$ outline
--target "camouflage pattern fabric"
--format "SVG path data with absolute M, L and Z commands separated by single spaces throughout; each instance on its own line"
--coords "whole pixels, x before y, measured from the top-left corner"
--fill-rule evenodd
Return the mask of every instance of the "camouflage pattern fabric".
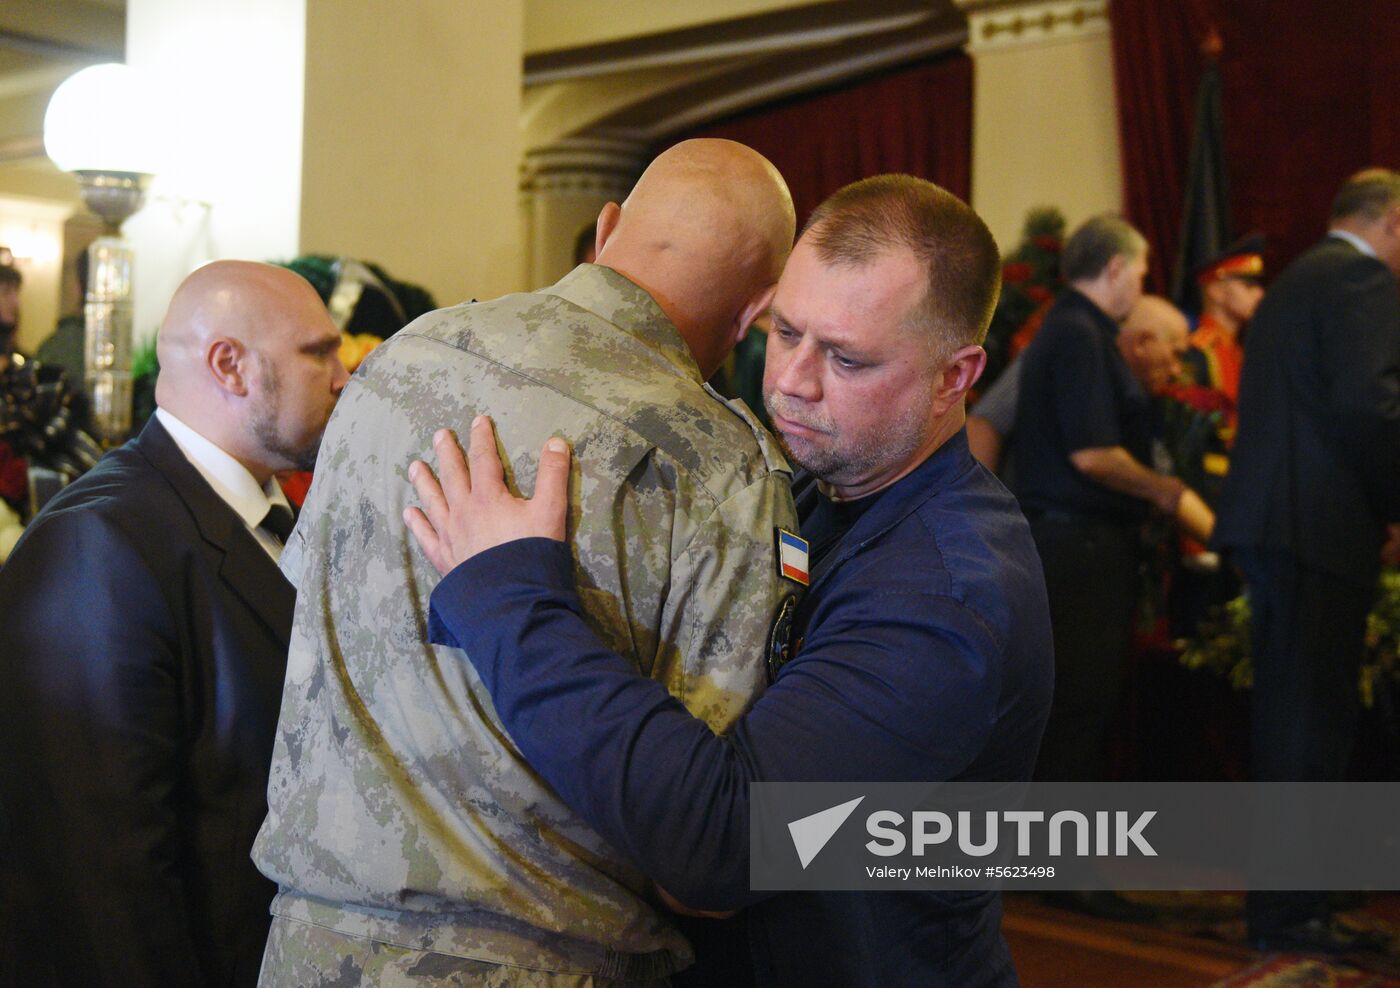
M 278 917 L 273 920 L 259 983 L 262 988 L 348 988 L 359 985 L 372 985 L 378 988 L 420 988 L 446 986 L 453 988 L 625 988 L 667 988 L 669 978 L 616 978 L 603 975 L 576 975 L 524 970 L 438 953 L 407 949 L 364 938 L 349 938 L 321 927 Z
M 342 934 L 354 938 L 540 972 L 585 975 L 625 969 L 660 978 L 690 962 L 690 947 L 655 907 L 649 882 L 581 822 L 532 771 L 505 734 L 470 664 L 458 650 L 428 644 L 427 604 L 439 577 L 413 543 L 400 514 L 414 496 L 405 471 L 415 457 L 431 461 L 431 435 L 445 424 L 463 433 L 476 413 L 491 413 L 504 447 L 514 453 L 511 482 L 533 490 L 537 451 L 552 434 L 575 444 L 570 535 L 587 618 L 606 644 L 631 659 L 719 733 L 734 723 L 765 684 L 764 640 L 779 605 L 798 588 L 778 576 L 774 528 L 796 529 L 786 462 L 741 404 L 726 405 L 706 387 L 679 333 L 645 291 L 609 269 L 584 264 L 548 290 L 430 312 L 373 352 L 351 380 L 328 427 L 307 501 L 282 563 L 299 592 L 269 788 L 269 812 L 252 854 L 262 872 L 280 884 L 273 914 Z

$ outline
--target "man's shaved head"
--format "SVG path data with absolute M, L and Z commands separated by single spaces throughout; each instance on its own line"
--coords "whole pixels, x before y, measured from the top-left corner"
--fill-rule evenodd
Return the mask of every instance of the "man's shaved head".
M 329 414 L 347 377 L 336 356 L 340 336 L 318 295 L 302 277 L 281 267 L 245 261 L 221 260 L 205 265 L 187 277 L 174 294 L 156 340 L 160 371 L 156 388 L 156 403 L 234 456 L 261 482 L 275 472 L 309 467 Z
M 1189 323 L 1186 317 L 1175 305 L 1165 298 L 1157 295 L 1144 295 L 1133 307 L 1123 325 L 1123 330 L 1131 332 L 1151 332 L 1171 347 L 1185 346 L 1189 331 Z
M 1154 295 L 1144 295 L 1133 306 L 1119 331 L 1118 342 L 1120 350 L 1134 375 L 1149 393 L 1160 394 L 1181 372 L 1181 358 L 1188 346 L 1189 324 L 1183 313 L 1167 299 Z
M 159 332 L 157 350 L 161 367 L 166 368 L 192 358 L 200 361 L 205 344 L 219 335 L 233 335 L 250 347 L 259 343 L 274 331 L 277 314 L 310 307 L 325 309 L 306 279 L 286 269 L 266 264 L 235 260 L 218 260 L 202 266 L 184 280 L 174 294 Z M 182 376 L 169 382 L 173 388 L 188 383 Z
M 764 157 L 740 143 L 715 139 L 695 139 L 677 144 L 654 159 L 621 207 L 609 203 L 599 218 L 599 264 L 611 267 L 646 289 L 659 303 L 683 335 L 705 377 L 712 373 L 753 319 L 764 310 L 794 240 L 795 216 L 790 194 L 780 174 Z

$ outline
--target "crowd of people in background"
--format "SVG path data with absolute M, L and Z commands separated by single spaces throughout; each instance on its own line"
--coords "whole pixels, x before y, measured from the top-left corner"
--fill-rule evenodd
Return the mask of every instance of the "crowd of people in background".
M 999 276 L 996 246 L 975 212 L 940 188 L 905 175 L 872 178 L 838 191 L 797 231 L 787 185 L 765 158 L 733 142 L 697 139 L 668 150 L 578 241 L 579 266 L 552 288 L 444 309 L 385 302 L 399 331 L 349 378 L 340 320 L 309 269 L 215 261 L 182 283 L 160 328 L 154 416 L 134 440 L 103 458 L 84 432 L 78 321 L 64 323 L 35 360 L 15 351 L 21 276 L 0 263 L 0 738 L 4 743 L 0 971 L 32 984 L 357 984 L 420 975 L 430 983 L 763 984 L 1015 984 L 994 894 L 896 896 L 788 894 L 760 902 L 747 890 L 747 782 L 768 779 L 1107 780 L 1150 530 L 1167 534 L 1186 623 L 1247 587 L 1253 611 L 1252 778 L 1341 781 L 1358 731 L 1357 673 L 1387 530 L 1400 513 L 1400 172 L 1369 168 L 1341 185 L 1323 239 L 1265 285 L 1262 239 L 1247 236 L 1197 267 L 1198 313 L 1142 290 L 1152 257 L 1142 234 L 1116 214 L 1088 218 L 1062 244 L 1059 294 L 1044 300 L 1018 353 L 981 381 Z M 1336 922 L 1326 894 L 1251 894 L 1248 935 L 1258 948 L 1353 952 L 1381 944 Z M 558 488 L 557 515 L 516 528 L 513 498 L 473 493 L 454 438 L 471 423 L 472 471 Z M 300 520 L 277 477 L 317 468 Z M 1105 892 L 1072 903 L 1104 916 L 1134 916 L 1133 904 Z M 1184 443 L 1166 407 L 1205 411 Z M 575 488 L 565 453 L 545 439 L 573 442 Z M 498 431 L 511 463 L 492 467 Z
M 1143 524 L 1150 511 L 1173 521 L 1183 538 L 1168 535 L 1183 584 L 1213 570 L 1213 590 L 1204 603 L 1223 604 L 1244 578 L 1252 611 L 1251 777 L 1260 781 L 1342 781 L 1355 743 L 1359 710 L 1358 670 L 1388 527 L 1400 514 L 1400 308 L 1400 173 L 1373 168 L 1349 178 L 1336 195 L 1326 238 L 1284 270 L 1265 294 L 1261 237 L 1250 236 L 1222 251 L 1195 271 L 1202 306 L 1189 337 L 1186 316 L 1165 299 L 1141 295 L 1149 258 L 1143 237 L 1117 216 L 1092 217 L 1068 238 L 1061 259 L 1065 289 L 1045 314 L 1033 341 L 970 411 L 969 435 L 980 458 L 1007 478 L 1031 524 L 1049 592 L 1056 657 L 1055 697 L 1035 773 L 1039 781 L 1110 779 L 1108 729 L 1119 711 L 1145 550 Z M 1376 937 L 1335 924 L 1327 894 L 1266 893 L 1249 896 L 1248 922 L 1251 941 L 1268 949 L 1358 950 L 1379 947 Z M 1175 381 L 1213 393 L 1215 436 L 1184 453 L 1167 441 L 1162 403 Z M 1132 916 L 1141 911 L 1109 895 L 1083 903 L 1106 916 Z M 1200 616 L 1201 599 L 1184 593 L 1175 598 Z

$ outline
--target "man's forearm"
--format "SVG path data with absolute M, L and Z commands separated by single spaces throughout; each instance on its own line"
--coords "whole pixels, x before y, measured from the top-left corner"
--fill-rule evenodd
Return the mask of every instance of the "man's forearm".
M 1090 480 L 1112 490 L 1147 501 L 1164 514 L 1175 516 L 1178 503 L 1187 486 L 1178 479 L 1160 474 L 1139 463 L 1124 447 L 1104 447 L 1078 450 L 1070 454 L 1071 462 L 1077 470 Z
M 1208 542 L 1214 526 L 1214 514 L 1198 495 L 1177 478 L 1161 474 L 1144 466 L 1122 447 L 1080 449 L 1070 455 L 1075 467 L 1089 479 L 1113 490 L 1147 501 L 1162 513 L 1172 518 L 1184 533 L 1202 542 Z

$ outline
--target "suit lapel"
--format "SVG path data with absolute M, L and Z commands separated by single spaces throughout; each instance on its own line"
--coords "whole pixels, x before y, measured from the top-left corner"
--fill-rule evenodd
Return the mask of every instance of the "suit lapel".
M 218 495 L 189 461 L 157 419 L 152 417 L 136 441 L 136 448 L 166 479 L 188 508 L 205 543 L 221 553 L 219 577 L 283 641 L 289 636 L 296 593 L 281 572 L 240 518 Z

